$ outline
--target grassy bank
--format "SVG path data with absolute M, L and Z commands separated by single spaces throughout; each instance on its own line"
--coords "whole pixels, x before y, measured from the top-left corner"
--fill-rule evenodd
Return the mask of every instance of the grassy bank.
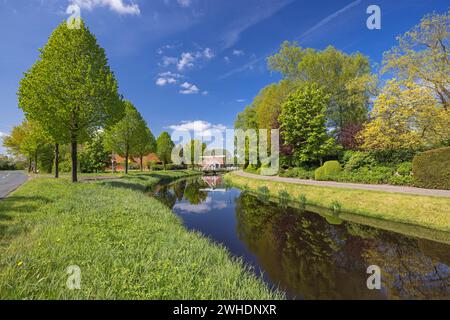
M 244 177 L 239 176 L 234 173 L 231 173 L 226 176 L 226 180 L 236 186 L 245 189 L 257 191 L 264 187 L 267 187 L 271 196 L 278 197 L 281 191 L 286 191 L 293 200 L 299 200 L 302 195 L 306 198 L 306 203 L 309 205 L 319 206 L 331 209 L 336 208 L 343 212 L 390 221 L 409 224 L 446 232 L 450 232 L 450 199 L 443 197 L 435 197 L 361 190 L 344 189 L 329 187 L 303 185 L 281 182 L 267 181 Z
M 162 179 L 182 177 L 195 173 L 187 171 L 135 174 L 119 180 L 72 184 L 64 179 L 37 178 L 30 181 L 0 203 L 0 298 L 27 299 L 259 299 L 282 298 L 273 293 L 238 261 L 231 259 L 227 251 L 198 234 L 187 231 L 176 216 L 161 203 L 139 191 L 144 191 Z M 81 268 L 81 290 L 69 290 L 66 286 L 67 277 L 66 268 L 75 264 Z

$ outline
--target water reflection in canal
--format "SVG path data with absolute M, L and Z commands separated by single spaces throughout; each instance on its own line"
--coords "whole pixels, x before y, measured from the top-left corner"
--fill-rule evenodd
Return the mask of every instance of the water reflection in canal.
M 428 298 L 450 299 L 450 245 L 406 236 L 354 223 L 330 221 L 315 213 L 307 212 L 292 208 L 284 208 L 234 188 L 225 188 L 219 176 L 190 179 L 156 187 L 154 195 L 180 216 L 188 229 L 199 231 L 214 241 L 222 244 L 235 256 L 240 257 L 272 286 L 277 287 L 286 292 L 289 298 L 310 299 L 392 299 Z M 382 290 L 368 290 L 366 282 L 368 276 L 366 272 L 369 265 L 378 265 L 382 271 Z

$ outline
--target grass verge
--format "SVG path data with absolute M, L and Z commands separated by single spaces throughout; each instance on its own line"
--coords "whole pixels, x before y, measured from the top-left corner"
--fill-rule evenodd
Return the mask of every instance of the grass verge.
M 434 197 L 362 190 L 345 189 L 330 187 L 313 186 L 263 180 L 239 176 L 234 173 L 228 173 L 225 178 L 229 183 L 243 189 L 253 191 L 266 187 L 272 197 L 278 197 L 281 192 L 285 191 L 294 200 L 299 199 L 302 194 L 305 197 L 308 205 L 318 206 L 330 209 L 332 210 L 338 203 L 342 212 L 373 218 L 419 226 L 439 231 L 450 232 L 450 199 L 443 197 Z
M 65 179 L 36 178 L 28 182 L 0 203 L 0 298 L 5 299 L 263 299 L 284 298 L 281 294 L 271 292 L 267 286 L 250 272 L 240 261 L 233 259 L 225 249 L 211 242 L 199 234 L 187 231 L 176 216 L 163 204 L 139 191 L 145 191 L 162 179 L 184 177 L 195 173 L 187 171 L 136 174 L 117 180 L 72 184 Z M 68 279 L 67 268 L 73 264 L 81 268 L 81 290 L 69 290 L 66 285 Z

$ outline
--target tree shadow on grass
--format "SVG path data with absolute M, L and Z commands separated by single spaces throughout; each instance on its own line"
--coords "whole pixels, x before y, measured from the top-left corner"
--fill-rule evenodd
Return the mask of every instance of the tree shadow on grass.
M 3 218 L 3 216 L 16 213 L 30 213 L 34 211 L 39 207 L 46 204 L 50 203 L 51 201 L 50 199 L 45 197 L 39 196 L 10 196 L 0 200 L 0 222 Z
M 136 191 L 145 192 L 149 187 L 146 186 L 142 184 L 129 182 L 123 181 L 119 181 L 115 180 L 117 181 L 107 181 L 101 182 L 98 184 L 105 186 L 107 186 L 115 188 L 121 188 Z
M 0 200 L 0 245 L 7 243 L 20 233 L 26 231 L 27 227 L 23 222 L 23 214 L 33 214 L 40 207 L 51 202 L 51 200 L 45 197 L 37 196 L 10 196 Z

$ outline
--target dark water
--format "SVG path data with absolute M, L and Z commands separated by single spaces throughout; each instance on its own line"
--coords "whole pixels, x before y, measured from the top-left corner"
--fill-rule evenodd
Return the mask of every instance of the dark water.
M 153 194 L 180 216 L 188 229 L 199 231 L 214 241 L 223 244 L 234 256 L 241 257 L 245 263 L 252 266 L 255 272 L 273 287 L 277 287 L 285 292 L 289 298 L 306 299 L 450 299 L 450 246 L 429 240 L 414 238 L 358 224 L 332 219 L 326 219 L 319 214 L 281 206 L 233 188 L 226 189 L 219 177 L 204 177 L 180 181 L 169 185 L 157 187 Z M 369 276 L 366 269 L 372 264 L 381 267 L 382 290 L 369 290 L 366 283 Z

